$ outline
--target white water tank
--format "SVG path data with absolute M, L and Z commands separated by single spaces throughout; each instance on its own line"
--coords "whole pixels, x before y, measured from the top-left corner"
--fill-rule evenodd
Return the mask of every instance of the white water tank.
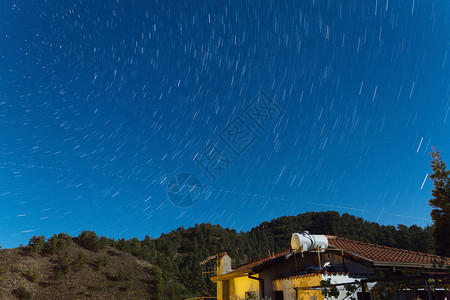
M 311 250 L 317 250 L 318 247 L 320 251 L 324 251 L 324 249 L 328 248 L 328 241 L 325 235 L 312 235 L 307 232 L 302 233 L 293 233 L 291 239 L 291 248 L 295 251 L 299 251 L 303 252 Z

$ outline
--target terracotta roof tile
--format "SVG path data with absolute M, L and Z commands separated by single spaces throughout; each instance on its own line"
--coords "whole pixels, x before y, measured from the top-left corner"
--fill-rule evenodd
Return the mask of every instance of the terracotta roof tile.
M 431 265 L 436 261 L 444 261 L 446 265 L 450 265 L 450 258 L 441 257 L 436 255 L 432 255 L 418 252 L 373 244 L 342 238 L 335 236 L 327 236 L 328 240 L 329 246 L 342 249 L 346 251 L 376 262 L 410 263 Z
M 417 252 L 390 247 L 367 243 L 348 239 L 342 238 L 336 236 L 326 235 L 330 248 L 337 248 L 342 249 L 347 252 L 352 253 L 369 260 L 377 262 L 408 263 L 426 265 L 431 265 L 436 261 L 440 262 L 440 261 L 444 260 L 446 265 L 450 265 L 450 258 L 448 258 Z M 285 250 L 263 258 L 241 265 L 237 267 L 227 274 L 239 272 L 251 269 L 275 258 L 285 255 L 291 251 L 289 248 Z

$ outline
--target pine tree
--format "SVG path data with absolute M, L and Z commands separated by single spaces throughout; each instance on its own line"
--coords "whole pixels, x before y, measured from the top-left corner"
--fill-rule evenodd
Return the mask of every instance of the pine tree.
M 155 293 L 156 299 L 163 299 L 164 286 L 163 273 L 161 269 L 159 267 L 155 266 L 153 269 L 153 274 L 155 279 L 156 285 L 155 284 L 156 289 Z
M 43 236 L 34 236 L 29 240 L 29 244 L 28 244 L 31 248 L 31 252 L 34 254 L 40 253 L 43 249 L 45 245 L 45 237 Z
M 440 155 L 440 151 L 437 151 L 433 148 L 431 155 L 432 159 L 431 166 L 434 173 L 428 177 L 433 181 L 434 186 L 432 193 L 433 198 L 429 200 L 429 204 L 434 208 L 431 212 L 431 217 L 434 223 L 433 230 L 433 234 L 436 242 L 437 250 L 437 254 L 444 256 L 450 257 L 450 170 L 446 170 L 446 166 Z

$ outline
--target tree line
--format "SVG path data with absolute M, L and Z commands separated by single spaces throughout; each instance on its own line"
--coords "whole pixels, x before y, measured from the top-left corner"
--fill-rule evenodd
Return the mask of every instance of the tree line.
M 72 238 L 66 234 L 55 235 L 46 241 L 43 236 L 33 237 L 29 244 L 33 253 L 54 253 L 66 248 L 72 240 L 88 250 L 99 251 L 109 246 L 129 253 L 150 263 L 155 280 L 156 294 L 161 299 L 180 299 L 184 297 L 215 295 L 215 286 L 209 279 L 208 271 L 214 270 L 216 264 L 212 263 L 200 266 L 200 262 L 212 255 L 226 251 L 232 258 L 235 266 L 266 256 L 269 251 L 280 251 L 289 248 L 291 233 L 306 230 L 313 234 L 333 235 L 354 240 L 426 253 L 450 256 L 450 174 L 438 151 L 433 151 L 431 155 L 433 160 L 431 166 L 434 172 L 430 177 L 434 184 L 433 197 L 429 202 L 433 209 L 431 215 L 434 224 L 426 227 L 398 225 L 381 225 L 346 213 L 342 214 L 333 211 L 321 212 L 308 212 L 294 216 L 285 216 L 263 223 L 247 232 L 242 232 L 210 224 L 198 224 L 190 228 L 181 227 L 157 238 L 146 236 L 142 241 L 136 238 L 117 240 L 105 237 L 98 237 L 94 231 L 83 231 L 77 238 Z
M 293 216 L 286 216 L 263 223 L 247 232 L 238 232 L 233 229 L 223 228 L 219 225 L 205 224 L 197 224 L 193 227 L 185 229 L 181 227 L 157 238 L 145 237 L 142 241 L 136 238 L 128 239 L 115 239 L 99 236 L 94 231 L 84 231 L 77 237 L 72 238 L 65 234 L 55 235 L 47 240 L 42 236 L 32 237 L 29 244 L 32 253 L 41 254 L 52 254 L 66 249 L 68 244 L 74 242 L 90 251 L 102 251 L 108 247 L 112 247 L 130 253 L 140 259 L 148 261 L 152 266 L 152 272 L 155 278 L 156 289 L 161 299 L 178 299 L 184 297 L 211 295 L 215 295 L 215 286 L 209 279 L 209 275 L 202 272 L 214 271 L 216 266 L 213 262 L 200 266 L 200 262 L 212 255 L 226 251 L 232 258 L 235 266 L 266 256 L 269 251 L 280 251 L 289 247 L 291 233 L 307 230 L 314 234 L 323 234 L 334 235 L 355 240 L 428 253 L 436 253 L 436 248 L 433 238 L 431 227 L 422 228 L 415 225 L 409 227 L 404 225 L 392 226 L 381 225 L 347 214 L 341 215 L 337 212 L 329 211 L 327 212 L 309 212 Z

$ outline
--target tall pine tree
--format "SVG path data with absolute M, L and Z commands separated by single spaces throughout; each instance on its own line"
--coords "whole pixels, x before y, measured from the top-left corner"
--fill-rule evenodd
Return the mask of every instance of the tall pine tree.
M 440 155 L 440 151 L 437 151 L 433 148 L 431 155 L 432 159 L 431 166 L 434 173 L 428 177 L 433 181 L 434 186 L 432 193 L 433 198 L 429 200 L 429 204 L 434 208 L 431 213 L 431 217 L 434 223 L 433 232 L 437 248 L 437 254 L 444 256 L 450 257 L 450 170 L 447 170 L 445 164 Z

